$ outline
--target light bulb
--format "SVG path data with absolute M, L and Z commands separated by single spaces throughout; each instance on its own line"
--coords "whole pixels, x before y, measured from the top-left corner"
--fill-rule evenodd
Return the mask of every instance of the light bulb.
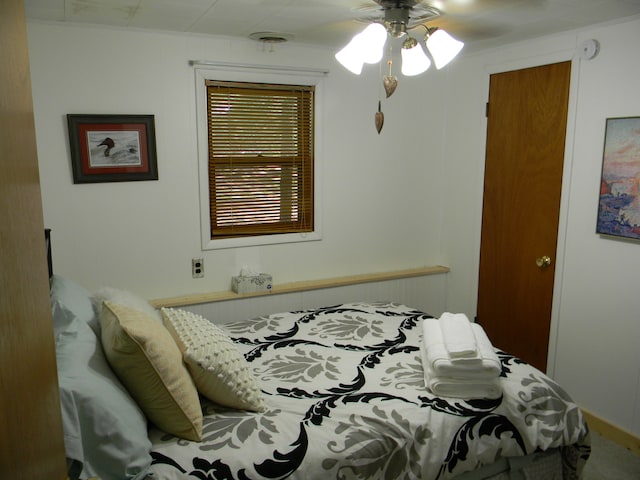
M 426 41 L 426 45 L 432 56 L 437 69 L 440 69 L 447 65 L 452 59 L 456 57 L 463 47 L 464 43 L 454 38 L 443 30 L 438 29 L 433 33 L 429 35 Z
M 401 73 L 406 76 L 414 76 L 422 73 L 430 67 L 431 62 L 424 52 L 420 44 L 416 40 L 409 36 L 404 42 L 401 50 L 402 62 Z
M 353 73 L 357 75 L 361 74 L 364 63 L 361 52 L 357 44 L 357 39 L 354 37 L 344 48 L 335 54 L 335 57 L 341 65 Z
M 353 37 L 351 41 L 341 50 L 335 54 L 335 58 L 347 69 L 356 74 L 360 75 L 364 63 L 368 63 L 372 64 L 377 63 L 382 59 L 384 51 L 384 44 L 386 43 L 387 33 L 385 27 L 379 23 L 372 23 L 361 32 Z
M 359 40 L 362 51 L 362 58 L 365 63 L 374 64 L 379 62 L 382 58 L 387 37 L 387 33 L 385 27 L 379 23 L 373 23 L 366 27 L 364 31 L 359 34 Z

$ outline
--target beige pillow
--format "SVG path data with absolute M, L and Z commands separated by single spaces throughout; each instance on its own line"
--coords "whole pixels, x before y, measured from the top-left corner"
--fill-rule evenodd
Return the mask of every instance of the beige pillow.
M 246 361 L 231 339 L 216 325 L 199 315 L 183 310 L 163 308 L 161 312 L 166 326 L 183 354 L 183 358 L 200 394 L 221 405 L 244 410 L 265 411 L 265 406 L 259 386 Z
M 181 353 L 166 328 L 143 312 L 126 306 L 104 301 L 101 314 L 101 338 L 105 354 L 112 368 L 148 418 L 161 429 L 176 436 L 190 440 L 198 441 L 202 440 L 202 412 L 197 391 L 188 371 L 182 361 Z

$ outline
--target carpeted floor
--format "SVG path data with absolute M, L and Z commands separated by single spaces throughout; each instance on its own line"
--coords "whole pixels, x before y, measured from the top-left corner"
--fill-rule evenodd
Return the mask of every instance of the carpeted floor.
M 583 480 L 636 480 L 640 479 L 640 455 L 635 454 L 611 441 L 592 431 L 591 433 L 592 443 L 592 451 L 584 472 Z

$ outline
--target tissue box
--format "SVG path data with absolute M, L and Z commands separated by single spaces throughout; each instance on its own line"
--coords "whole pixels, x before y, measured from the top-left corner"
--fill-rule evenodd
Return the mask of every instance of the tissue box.
M 272 276 L 261 272 L 260 274 L 248 276 L 232 276 L 232 290 L 237 293 L 240 294 L 252 293 L 271 290 L 272 286 Z

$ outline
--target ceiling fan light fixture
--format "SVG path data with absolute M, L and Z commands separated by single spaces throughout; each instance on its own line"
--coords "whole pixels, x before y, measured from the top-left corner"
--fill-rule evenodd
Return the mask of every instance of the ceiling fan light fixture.
M 361 74 L 364 63 L 362 56 L 355 37 L 345 47 L 335 54 L 336 60 L 344 67 L 348 70 L 357 75 Z
M 401 38 L 407 34 L 407 27 L 410 17 L 410 9 L 405 7 L 395 7 L 389 7 L 384 9 L 385 18 L 384 22 L 389 35 L 395 38 Z
M 403 43 L 401 51 L 402 61 L 401 71 L 404 76 L 413 76 L 421 74 L 429 68 L 431 64 L 431 62 L 418 42 L 413 37 L 408 37 Z
M 390 36 L 394 38 L 401 38 L 406 35 L 406 24 L 402 22 L 388 22 L 387 25 L 387 30 Z
M 379 23 L 372 23 L 366 27 L 363 31 L 355 35 L 349 43 L 341 50 L 335 54 L 335 58 L 346 68 L 357 75 L 361 73 L 364 63 L 376 64 L 382 59 L 384 52 L 384 45 L 386 41 L 387 35 L 385 27 Z
M 426 45 L 434 61 L 436 68 L 440 69 L 447 65 L 452 60 L 456 57 L 463 47 L 464 43 L 456 39 L 445 31 L 437 28 L 435 31 L 431 30 L 427 35 L 426 39 Z
M 384 53 L 384 47 L 387 37 L 387 30 L 381 23 L 373 23 L 368 26 L 358 35 L 360 44 L 360 50 L 361 50 L 364 63 L 374 64 L 379 62 L 382 58 Z

